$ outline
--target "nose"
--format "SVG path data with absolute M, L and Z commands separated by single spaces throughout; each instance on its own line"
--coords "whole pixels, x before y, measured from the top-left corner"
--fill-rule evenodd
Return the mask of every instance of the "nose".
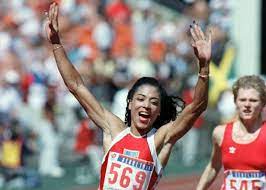
M 251 106 L 251 102 L 250 101 L 246 101 L 244 105 L 246 106 L 244 107 L 250 107 Z
M 146 108 L 150 108 L 150 103 L 147 99 L 144 103 L 144 107 Z

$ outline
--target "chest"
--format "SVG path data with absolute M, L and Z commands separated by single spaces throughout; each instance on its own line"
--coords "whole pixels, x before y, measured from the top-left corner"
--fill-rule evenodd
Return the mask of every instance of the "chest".
M 104 189 L 117 189 L 122 190 L 139 189 L 141 190 L 152 189 L 151 187 L 155 185 L 158 176 L 156 172 L 155 172 L 157 164 L 153 157 L 151 145 L 147 138 L 137 138 L 130 135 L 125 135 L 124 137 L 113 143 L 106 156 L 104 162 L 102 166 L 102 173 L 104 174 L 101 179 L 101 183 Z
M 126 156 L 143 160 L 149 161 L 153 161 L 153 160 L 150 147 L 151 146 L 147 139 L 148 138 L 137 138 L 131 136 L 131 135 L 127 135 L 119 141 L 114 144 L 110 150 L 112 152 L 116 152 L 120 154 L 122 154 Z
M 222 147 L 222 161 L 225 169 L 233 169 L 254 170 L 265 170 L 266 166 L 266 140 L 261 139 L 263 138 L 259 138 L 257 139 L 256 139 L 250 143 L 246 144 L 238 144 L 231 140 L 224 143 Z

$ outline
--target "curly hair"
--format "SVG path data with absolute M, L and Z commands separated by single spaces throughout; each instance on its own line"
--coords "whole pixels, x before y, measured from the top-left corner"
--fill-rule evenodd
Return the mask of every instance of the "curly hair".
M 161 108 L 160 115 L 155 121 L 153 125 L 153 127 L 158 129 L 158 128 L 172 120 L 175 120 L 178 114 L 181 113 L 185 106 L 185 102 L 180 98 L 176 96 L 169 96 L 166 91 L 159 82 L 155 78 L 151 77 L 143 77 L 139 79 L 138 79 L 133 86 L 129 91 L 127 97 L 127 104 L 125 116 L 125 124 L 129 126 L 131 125 L 131 112 L 129 109 L 129 104 L 137 90 L 142 86 L 145 85 L 150 85 L 155 87 L 158 89 L 160 96 L 160 102 Z
M 238 95 L 238 93 L 240 88 L 247 89 L 252 88 L 256 90 L 260 95 L 260 99 L 261 99 L 263 105 L 265 105 L 266 103 L 266 88 L 265 81 L 261 78 L 259 76 L 253 75 L 248 75 L 246 76 L 240 77 L 233 85 L 232 89 L 234 97 L 234 100 L 235 102 Z

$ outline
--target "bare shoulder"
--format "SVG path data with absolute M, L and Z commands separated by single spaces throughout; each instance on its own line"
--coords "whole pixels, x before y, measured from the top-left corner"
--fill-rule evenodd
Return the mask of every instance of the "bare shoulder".
M 225 130 L 226 126 L 227 125 L 219 125 L 215 127 L 213 131 L 213 135 L 212 135 L 214 142 L 218 144 L 220 146 L 223 140 Z

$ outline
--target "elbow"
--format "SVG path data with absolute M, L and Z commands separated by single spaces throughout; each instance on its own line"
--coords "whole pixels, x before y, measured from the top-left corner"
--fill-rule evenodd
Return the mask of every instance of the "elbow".
M 65 84 L 69 91 L 73 94 L 75 94 L 78 89 L 78 88 L 80 85 L 80 84 L 74 81 L 70 81 L 66 82 L 65 80 Z
M 201 108 L 200 109 L 201 112 L 203 112 L 207 109 L 208 103 L 208 101 L 204 101 L 202 104 Z
M 205 105 L 200 106 L 197 111 L 198 115 L 201 115 L 205 110 L 206 112 L 207 106 L 207 104 L 203 104 Z

